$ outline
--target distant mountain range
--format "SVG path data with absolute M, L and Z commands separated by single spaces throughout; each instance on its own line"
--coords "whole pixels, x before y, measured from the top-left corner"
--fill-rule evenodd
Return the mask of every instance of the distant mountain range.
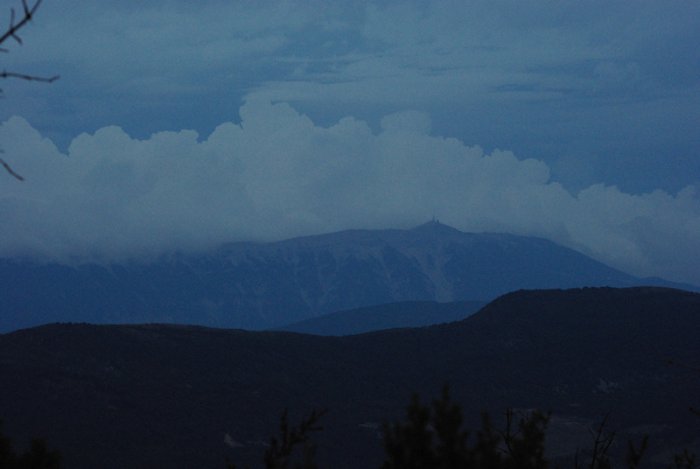
M 411 230 L 354 230 L 271 243 L 233 243 L 207 254 L 195 255 L 172 254 L 153 261 L 104 265 L 84 264 L 74 266 L 14 259 L 0 259 L 0 297 L 2 301 L 0 332 L 52 322 L 131 323 L 160 322 L 254 329 L 277 327 L 332 312 L 400 301 L 488 301 L 506 292 L 521 289 L 593 286 L 675 285 L 661 280 L 639 279 L 604 265 L 572 250 L 542 239 L 502 234 L 482 234 L 464 233 L 437 222 L 431 222 Z
M 607 414 L 609 429 L 619 433 L 612 453 L 624 452 L 628 438 L 638 442 L 645 433 L 651 438 L 645 459 L 648 463 L 668 463 L 673 454 L 685 447 L 697 450 L 700 418 L 688 409 L 700 405 L 700 294 L 662 288 L 589 288 L 563 291 L 519 291 L 502 296 L 462 322 L 415 329 L 400 329 L 343 337 L 325 337 L 283 332 L 253 332 L 167 325 L 100 326 L 81 324 L 51 325 L 0 335 L 0 415 L 4 431 L 19 443 L 40 435 L 63 452 L 67 468 L 224 467 L 226 457 L 239 465 L 259 463 L 269 436 L 277 431 L 280 413 L 287 407 L 292 421 L 314 408 L 330 409 L 322 423 L 325 429 L 316 436 L 320 467 L 347 468 L 379 467 L 382 449 L 378 434 L 384 421 L 401 417 L 412 392 L 419 392 L 425 400 L 437 395 L 445 382 L 450 384 L 454 398 L 462 404 L 469 428 L 477 427 L 482 409 L 491 412 L 497 426 L 506 407 L 552 411 L 547 447 L 554 456 L 572 456 L 578 448 L 591 448 L 590 432 Z
M 396 328 L 420 327 L 458 321 L 466 318 L 480 309 L 486 303 L 471 301 L 466 301 L 442 303 L 426 301 L 407 301 L 366 307 L 331 313 L 291 324 L 283 327 L 275 328 L 275 330 L 321 335 L 338 336 L 357 334 Z

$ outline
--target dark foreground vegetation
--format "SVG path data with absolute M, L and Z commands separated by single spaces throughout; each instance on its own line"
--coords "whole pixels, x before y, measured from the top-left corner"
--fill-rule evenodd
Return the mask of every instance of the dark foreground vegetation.
M 431 405 L 423 404 L 417 395 L 413 396 L 404 420 L 383 425 L 384 460 L 380 469 L 543 469 L 547 468 L 600 469 L 649 467 L 644 461 L 644 454 L 648 446 L 648 436 L 643 436 L 637 444 L 628 440 L 625 457 L 614 463 L 609 452 L 617 436 L 607 429 L 605 419 L 591 433 L 591 443 L 588 448 L 577 450 L 573 458 L 562 461 L 552 461 L 547 457 L 546 442 L 546 430 L 550 415 L 537 410 L 518 414 L 510 409 L 506 411 L 504 428 L 497 429 L 487 413 L 482 414 L 481 428 L 473 433 L 465 429 L 461 407 L 450 398 L 449 388 L 445 386 L 441 397 L 433 401 Z M 278 435 L 271 438 L 263 459 L 265 469 L 319 469 L 316 459 L 312 433 L 323 430 L 319 422 L 324 413 L 314 411 L 300 422 L 298 426 L 290 426 L 286 412 L 282 416 Z M 685 450 L 672 458 L 666 466 L 670 469 L 695 469 L 700 467 L 695 454 Z M 233 464 L 229 464 L 228 469 L 239 469 Z
M 442 383 L 450 383 L 451 399 L 462 407 L 462 428 L 473 430 L 466 442 L 473 449 L 479 431 L 484 432 L 480 411 L 491 414 L 494 429 L 508 428 L 503 409 L 514 408 L 513 430 L 530 408 L 547 411 L 545 455 L 553 466 L 572 467 L 577 456 L 582 465 L 594 431 L 608 414 L 605 426 L 618 434 L 607 453 L 617 467 L 624 467 L 628 440 L 639 450 L 644 435 L 650 435 L 642 460 L 645 467 L 667 467 L 684 448 L 699 453 L 700 418 L 688 409 L 700 403 L 700 340 L 700 294 L 659 288 L 599 289 L 557 291 L 522 291 L 505 295 L 463 321 L 425 328 L 392 330 L 346 337 L 325 337 L 279 332 L 252 332 L 165 325 L 97 326 L 86 324 L 56 324 L 0 335 L 0 416 L 5 434 L 20 445 L 39 435 L 61 452 L 66 469 L 223 468 L 228 460 L 240 467 L 260 468 L 272 431 L 278 426 L 280 409 L 289 409 L 287 423 L 304 422 L 304 409 L 329 409 L 321 420 L 325 430 L 312 434 L 317 446 L 315 460 L 320 468 L 347 469 L 380 467 L 387 457 L 381 443 L 395 433 L 383 431 L 382 423 L 402 421 L 407 397 L 415 392 L 422 396 L 435 396 Z
M 61 469 L 61 457 L 59 451 L 49 449 L 45 441 L 40 439 L 33 439 L 30 444 L 29 448 L 23 452 L 18 452 L 14 446 L 12 441 L 2 433 L 2 429 L 0 426 L 0 469 Z
M 542 469 L 550 467 L 581 469 L 610 469 L 614 467 L 633 469 L 643 467 L 644 453 L 648 445 L 648 436 L 643 436 L 638 444 L 628 440 L 626 458 L 614 465 L 608 452 L 615 441 L 615 433 L 606 429 L 604 420 L 592 434 L 591 447 L 577 452 L 571 461 L 549 461 L 546 449 L 546 429 L 549 419 L 547 414 L 537 410 L 518 414 L 510 409 L 506 411 L 504 429 L 495 428 L 488 414 L 484 412 L 480 429 L 472 433 L 465 429 L 461 407 L 450 398 L 449 389 L 446 385 L 440 398 L 433 400 L 432 405 L 423 404 L 417 395 L 413 396 L 403 421 L 384 424 L 382 431 L 384 459 L 380 469 Z M 313 441 L 313 433 L 324 430 L 319 423 L 326 411 L 313 411 L 297 425 L 291 425 L 286 410 L 281 418 L 279 433 L 271 438 L 263 459 L 264 469 L 319 469 L 315 454 L 316 446 Z M 24 453 L 18 454 L 9 439 L 0 432 L 0 469 L 62 469 L 59 451 L 49 449 L 43 440 L 35 439 Z M 675 469 L 698 469 L 696 454 L 686 451 L 675 455 L 667 467 Z M 231 462 L 227 469 L 241 469 Z

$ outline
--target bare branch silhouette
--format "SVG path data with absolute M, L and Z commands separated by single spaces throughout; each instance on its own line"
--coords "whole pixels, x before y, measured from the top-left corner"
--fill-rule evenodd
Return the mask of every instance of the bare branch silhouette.
M 16 16 L 15 9 L 11 7 L 10 23 L 7 29 L 0 36 L 0 45 L 11 38 L 21 45 L 23 44 L 22 38 L 18 35 L 18 31 L 28 24 L 34 16 L 36 11 L 41 4 L 43 0 L 38 0 L 30 7 L 26 0 L 22 0 L 23 15 L 20 20 L 16 22 Z M 43 77 L 20 73 L 3 71 L 0 75 L 0 78 L 17 78 L 30 81 L 35 81 L 51 83 L 59 78 L 59 76 Z M 0 51 L 8 52 L 7 48 L 0 48 Z
M 59 78 L 59 76 L 55 75 L 51 77 L 42 77 L 12 72 L 2 71 L 4 72 L 0 72 L 0 78 L 16 78 L 25 80 L 30 81 L 36 81 L 40 82 L 51 83 Z
M 31 21 L 43 0 L 37 0 L 31 7 L 27 0 L 21 0 L 22 8 L 22 16 L 17 20 L 14 7 L 10 11 L 10 22 L 7 28 L 0 36 L 0 45 L 4 44 L 10 37 L 22 46 L 23 42 L 18 32 Z M 51 83 L 58 79 L 58 74 L 50 77 L 45 77 L 15 72 L 2 71 L 0 74 L 0 79 L 10 78 L 47 83 Z M 8 173 L 19 181 L 23 181 L 25 179 L 12 169 L 12 168 L 4 159 L 0 158 L 0 164 Z M 6 48 L 0 47 L 0 52 L 9 52 Z
M 3 44 L 7 39 L 12 38 L 16 40 L 20 44 L 22 44 L 22 40 L 16 33 L 29 22 L 42 2 L 42 0 L 37 0 L 35 4 L 30 8 L 26 0 L 22 0 L 23 16 L 19 22 L 15 23 L 15 11 L 13 7 L 11 10 L 11 15 L 10 24 L 6 31 L 0 36 L 0 44 Z
M 0 159 L 0 163 L 8 173 L 20 181 L 24 181 L 24 178 L 13 170 L 10 165 L 1 158 Z

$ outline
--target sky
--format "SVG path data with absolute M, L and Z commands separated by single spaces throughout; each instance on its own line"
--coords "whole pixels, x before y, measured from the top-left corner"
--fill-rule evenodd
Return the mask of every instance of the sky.
M 434 218 L 462 230 L 506 232 L 547 238 L 638 276 L 656 276 L 700 285 L 700 7 L 699 1 L 348 1 L 156 0 L 130 1 L 44 0 L 32 23 L 20 32 L 24 44 L 6 42 L 3 70 L 62 78 L 51 84 L 1 80 L 0 145 L 2 156 L 25 181 L 0 173 L 0 256 L 33 256 L 65 261 L 114 261 L 152 256 L 171 250 L 206 250 L 228 241 L 269 240 L 355 228 L 409 228 Z M 10 7 L 20 8 L 20 1 L 1 0 L 0 12 L 9 23 Z

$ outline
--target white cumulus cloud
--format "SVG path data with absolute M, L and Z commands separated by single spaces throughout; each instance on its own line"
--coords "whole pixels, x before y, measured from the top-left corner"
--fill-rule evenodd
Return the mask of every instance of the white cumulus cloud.
M 223 123 L 205 138 L 189 130 L 157 133 L 141 141 L 113 126 L 76 137 L 64 154 L 20 117 L 11 118 L 0 126 L 0 137 L 6 158 L 27 181 L 20 183 L 7 176 L 0 188 L 0 256 L 33 255 L 63 259 L 106 260 L 144 257 L 172 250 L 201 250 L 234 240 L 268 240 L 353 228 L 411 227 L 436 216 L 445 223 L 467 231 L 501 231 L 548 238 L 581 251 L 611 265 L 638 275 L 655 275 L 700 285 L 700 200 L 693 186 L 674 194 L 658 191 L 645 194 L 627 194 L 613 186 L 593 185 L 574 195 L 550 178 L 550 168 L 538 159 L 518 159 L 512 152 L 497 150 L 489 153 L 461 141 L 432 134 L 429 116 L 412 111 L 385 116 L 378 131 L 349 116 L 325 128 L 286 104 L 251 98 L 240 108 L 240 124 Z

